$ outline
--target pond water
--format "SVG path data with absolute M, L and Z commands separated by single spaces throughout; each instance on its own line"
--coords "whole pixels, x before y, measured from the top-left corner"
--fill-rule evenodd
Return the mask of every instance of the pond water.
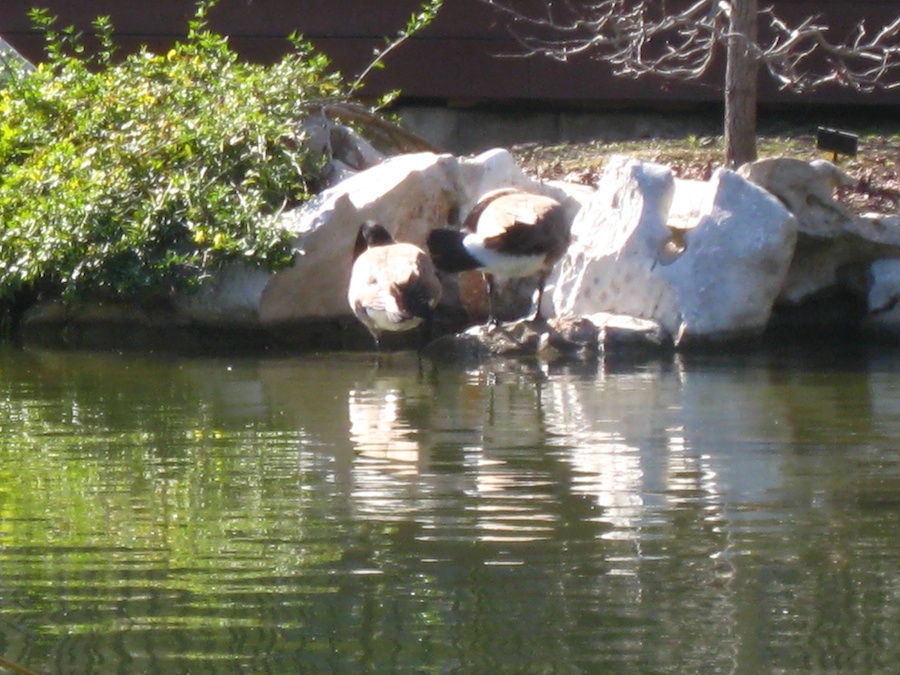
M 900 661 L 900 354 L 802 348 L 787 352 L 684 356 L 648 361 L 556 364 L 520 360 L 454 367 L 395 353 L 376 365 L 371 354 L 193 357 L 39 350 L 0 345 L 0 655 L 39 673 L 889 673 Z

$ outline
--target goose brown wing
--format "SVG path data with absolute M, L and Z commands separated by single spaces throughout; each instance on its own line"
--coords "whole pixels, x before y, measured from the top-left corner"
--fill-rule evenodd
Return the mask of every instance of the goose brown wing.
M 524 255 L 547 254 L 551 257 L 558 257 L 568 245 L 569 236 L 567 223 L 562 205 L 552 198 L 528 193 L 516 193 L 499 196 L 484 209 L 478 224 L 478 232 L 483 238 L 485 245 L 501 253 Z
M 497 253 L 525 256 L 545 254 L 550 243 L 547 233 L 531 225 L 517 222 L 512 224 L 500 235 L 484 238 L 484 245 Z

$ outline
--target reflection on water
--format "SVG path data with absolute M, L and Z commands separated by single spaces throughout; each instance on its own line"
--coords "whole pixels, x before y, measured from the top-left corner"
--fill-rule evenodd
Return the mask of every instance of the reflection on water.
M 891 672 L 900 655 L 895 638 L 900 621 L 900 383 L 896 356 L 790 354 L 690 357 L 640 364 L 549 364 L 509 361 L 470 367 L 420 366 L 412 355 L 396 354 L 376 368 L 369 355 L 194 359 L 38 351 L 0 346 L 0 655 L 44 673 L 547 672 Z

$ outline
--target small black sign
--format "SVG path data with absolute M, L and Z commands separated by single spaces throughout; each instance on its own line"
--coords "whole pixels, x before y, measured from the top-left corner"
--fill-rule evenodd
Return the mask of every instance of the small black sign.
M 819 127 L 817 131 L 817 148 L 821 150 L 831 152 L 835 154 L 842 154 L 850 156 L 856 156 L 858 151 L 858 135 L 830 128 Z

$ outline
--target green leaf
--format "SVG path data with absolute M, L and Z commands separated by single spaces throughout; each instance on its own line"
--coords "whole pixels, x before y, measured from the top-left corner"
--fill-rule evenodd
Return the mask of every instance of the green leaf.
M 45 34 L 47 64 L 9 79 L 0 101 L 0 312 L 27 288 L 70 297 L 153 297 L 191 289 L 230 259 L 275 269 L 291 264 L 290 234 L 277 228 L 275 214 L 306 201 L 322 180 L 322 156 L 310 156 L 298 132 L 311 102 L 347 98 L 353 91 L 331 67 L 328 58 L 298 36 L 291 36 L 292 50 L 269 67 L 241 61 L 223 36 L 209 30 L 207 20 L 216 0 L 200 0 L 185 37 L 163 55 L 143 49 L 121 58 L 116 55 L 110 18 L 100 16 L 92 23 L 100 48 L 88 56 L 79 32 L 71 27 L 60 29 L 46 9 L 31 10 L 31 21 Z M 399 41 L 431 20 L 441 2 L 429 2 L 410 20 Z

